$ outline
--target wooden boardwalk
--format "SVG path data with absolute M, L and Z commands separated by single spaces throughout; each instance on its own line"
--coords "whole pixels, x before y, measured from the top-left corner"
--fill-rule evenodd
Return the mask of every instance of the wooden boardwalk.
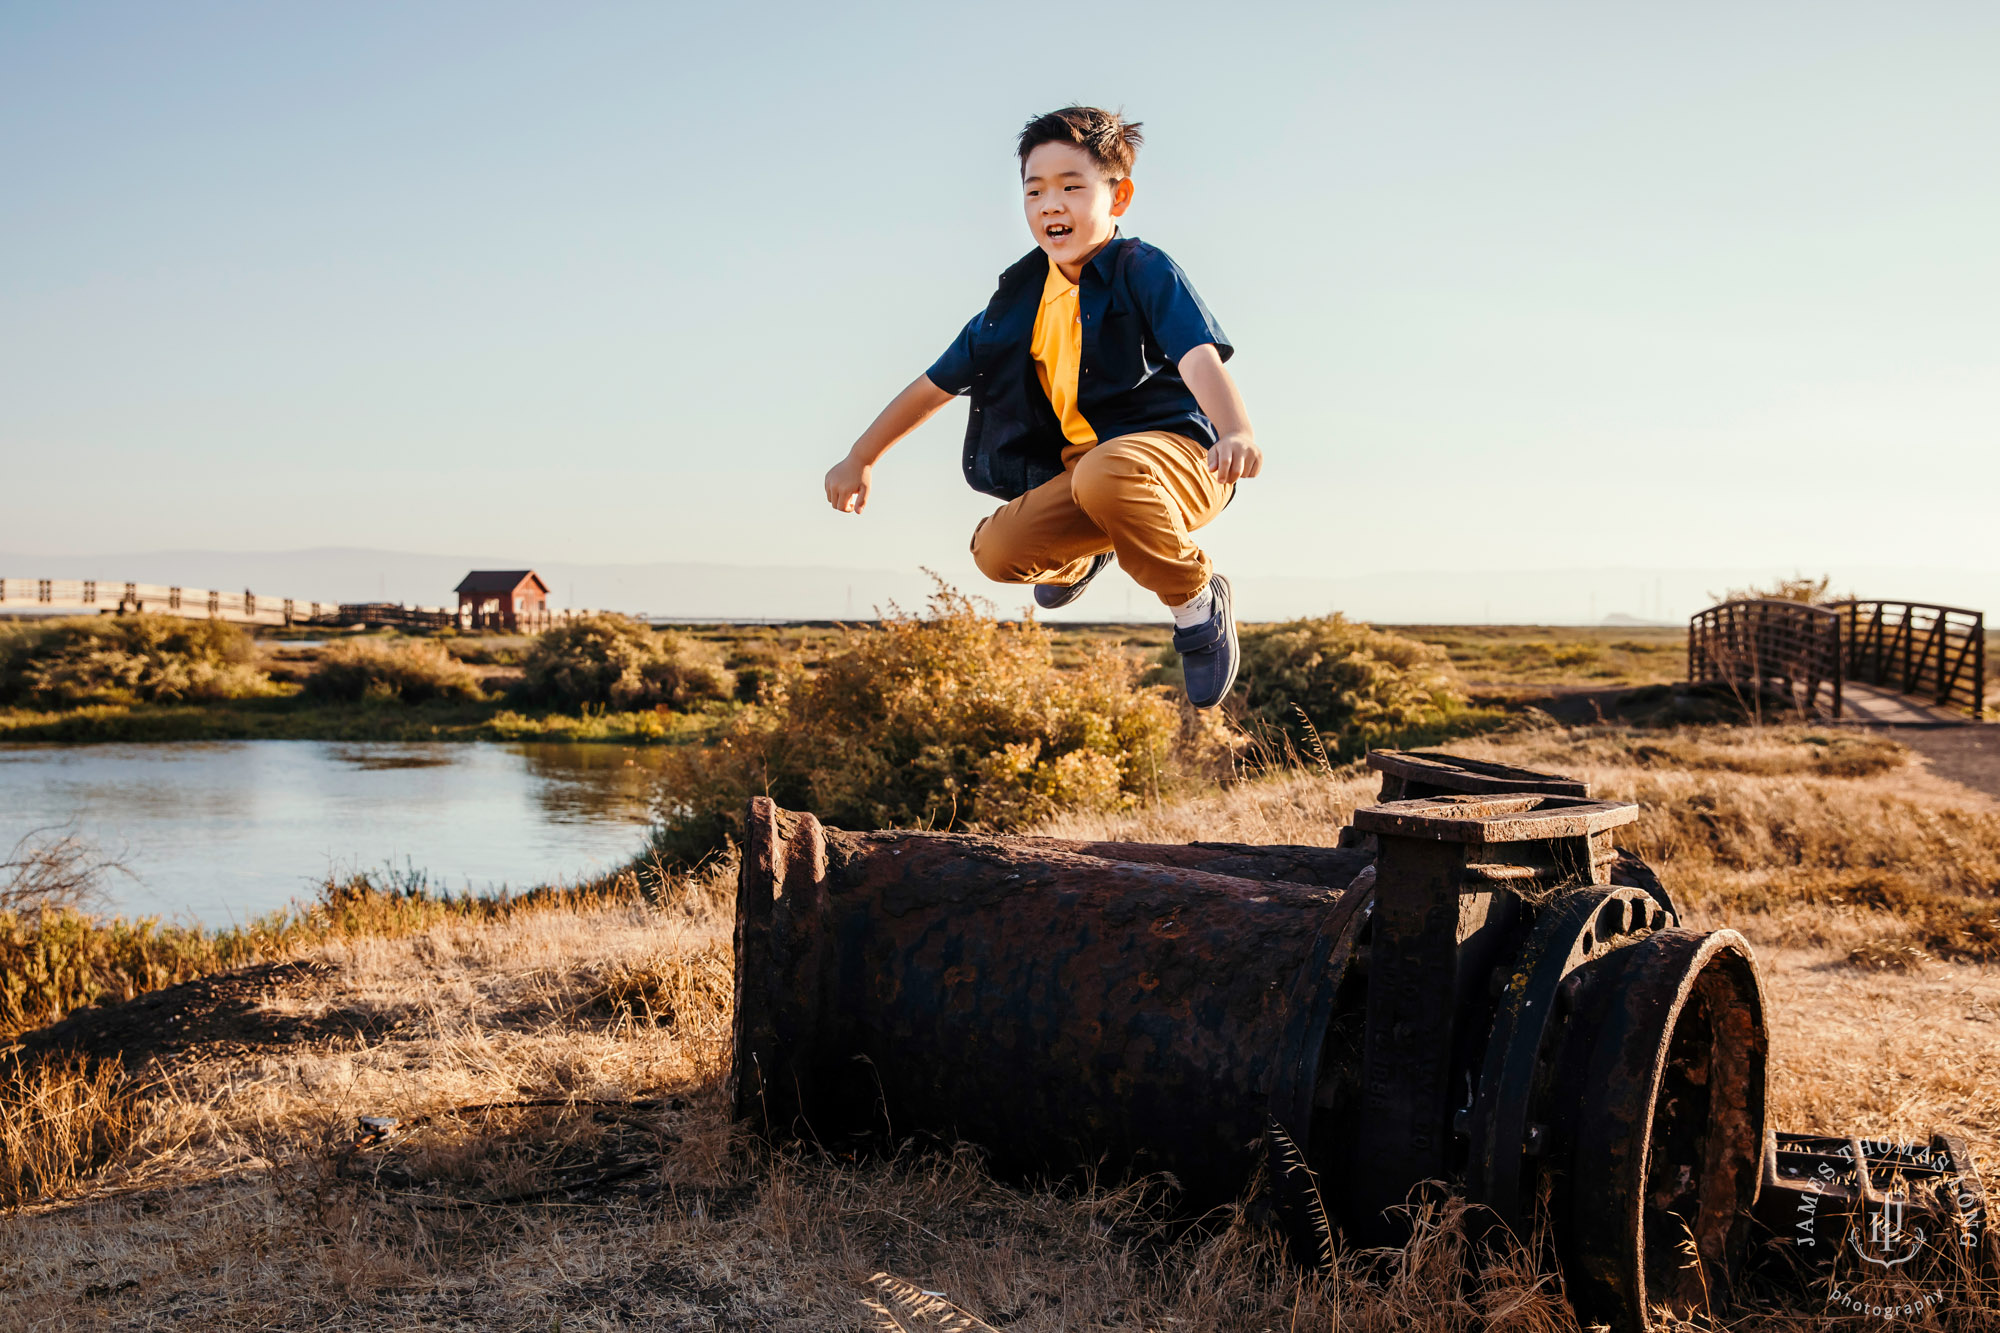
M 1901 693 L 1885 687 L 1849 680 L 1843 686 L 1843 720 L 1863 725 L 1900 726 L 1952 726 L 1971 725 L 1974 721 L 1964 710 L 1945 707 L 1920 697 Z
M 331 603 L 265 596 L 246 589 L 239 592 L 129 582 L 0 578 L 0 614 L 103 613 L 125 614 L 142 612 L 270 626 L 302 625 L 384 627 L 421 630 L 480 629 L 482 618 L 456 608 L 409 606 L 394 602 Z M 532 633 L 593 616 L 619 613 L 596 610 L 543 611 L 521 619 L 516 632 Z
M 247 589 L 239 592 L 128 582 L 0 578 L 0 612 L 41 613 L 67 610 L 90 613 L 147 611 L 195 618 L 220 619 L 244 624 L 284 625 L 337 617 L 341 604 L 261 596 Z

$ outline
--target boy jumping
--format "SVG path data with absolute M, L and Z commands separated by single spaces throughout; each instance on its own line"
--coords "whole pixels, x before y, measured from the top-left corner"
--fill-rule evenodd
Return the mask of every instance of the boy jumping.
M 1233 348 L 1178 266 L 1163 251 L 1120 233 L 1116 224 L 1133 200 L 1132 164 L 1142 141 L 1140 125 L 1097 107 L 1069 107 L 1031 120 L 1018 137 L 1026 221 L 1038 247 L 1001 274 L 995 295 L 934 364 L 893 399 L 824 479 L 827 499 L 842 512 L 862 512 L 881 456 L 960 393 L 972 397 L 962 467 L 973 488 L 1008 501 L 975 529 L 970 547 L 980 570 L 996 582 L 1034 584 L 1037 604 L 1050 610 L 1072 603 L 1111 559 L 1169 607 L 1190 700 L 1198 708 L 1217 706 L 1233 686 L 1240 658 L 1229 584 L 1189 536 L 1225 509 L 1239 479 L 1259 475 L 1262 458 L 1240 394 L 1224 364 Z

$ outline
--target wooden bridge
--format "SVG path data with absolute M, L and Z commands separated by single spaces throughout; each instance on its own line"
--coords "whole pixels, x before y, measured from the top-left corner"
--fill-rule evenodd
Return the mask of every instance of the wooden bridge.
M 1850 600 L 1824 604 L 1770 599 L 1733 601 L 1709 608 L 1690 618 L 1687 674 L 1690 682 L 1722 684 L 1738 692 L 1753 708 L 1773 686 L 1805 714 L 1893 725 L 1945 725 L 1983 720 L 1985 711 L 1986 639 L 1983 613 L 1956 607 L 1885 600 Z

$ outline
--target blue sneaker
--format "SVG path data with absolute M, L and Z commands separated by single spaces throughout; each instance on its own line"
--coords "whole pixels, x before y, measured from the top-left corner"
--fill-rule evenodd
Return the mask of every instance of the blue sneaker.
M 1172 642 L 1181 659 L 1188 698 L 1197 709 L 1215 707 L 1225 698 L 1234 684 L 1240 661 L 1240 653 L 1229 582 L 1219 573 L 1212 576 L 1210 586 L 1214 603 L 1209 620 L 1200 625 L 1174 631 Z
M 1067 605 L 1079 598 L 1086 587 L 1111 561 L 1113 553 L 1108 552 L 1093 556 L 1090 565 L 1085 574 L 1074 583 L 1066 585 L 1040 584 L 1034 586 L 1034 598 L 1038 605 L 1045 609 L 1056 609 Z

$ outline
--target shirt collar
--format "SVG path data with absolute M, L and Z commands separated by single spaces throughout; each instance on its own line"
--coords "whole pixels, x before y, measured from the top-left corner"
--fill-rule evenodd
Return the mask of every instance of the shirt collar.
M 1100 278 L 1109 280 L 1117 249 L 1124 239 L 1122 230 L 1115 228 L 1113 235 L 1086 264 L 1086 269 L 1094 269 Z M 1048 275 L 1042 295 L 1042 304 L 1046 305 L 1066 296 L 1078 286 L 1063 275 L 1051 256 L 1048 260 Z
M 1087 267 L 1095 270 L 1099 277 L 1108 281 L 1111 276 L 1117 250 L 1125 239 L 1121 229 L 1115 227 L 1113 236 L 1088 262 Z
M 1064 275 L 1051 256 L 1048 263 L 1048 272 L 1041 298 L 1042 305 L 1046 306 L 1062 299 L 1076 292 L 1078 284 L 1072 282 Z

